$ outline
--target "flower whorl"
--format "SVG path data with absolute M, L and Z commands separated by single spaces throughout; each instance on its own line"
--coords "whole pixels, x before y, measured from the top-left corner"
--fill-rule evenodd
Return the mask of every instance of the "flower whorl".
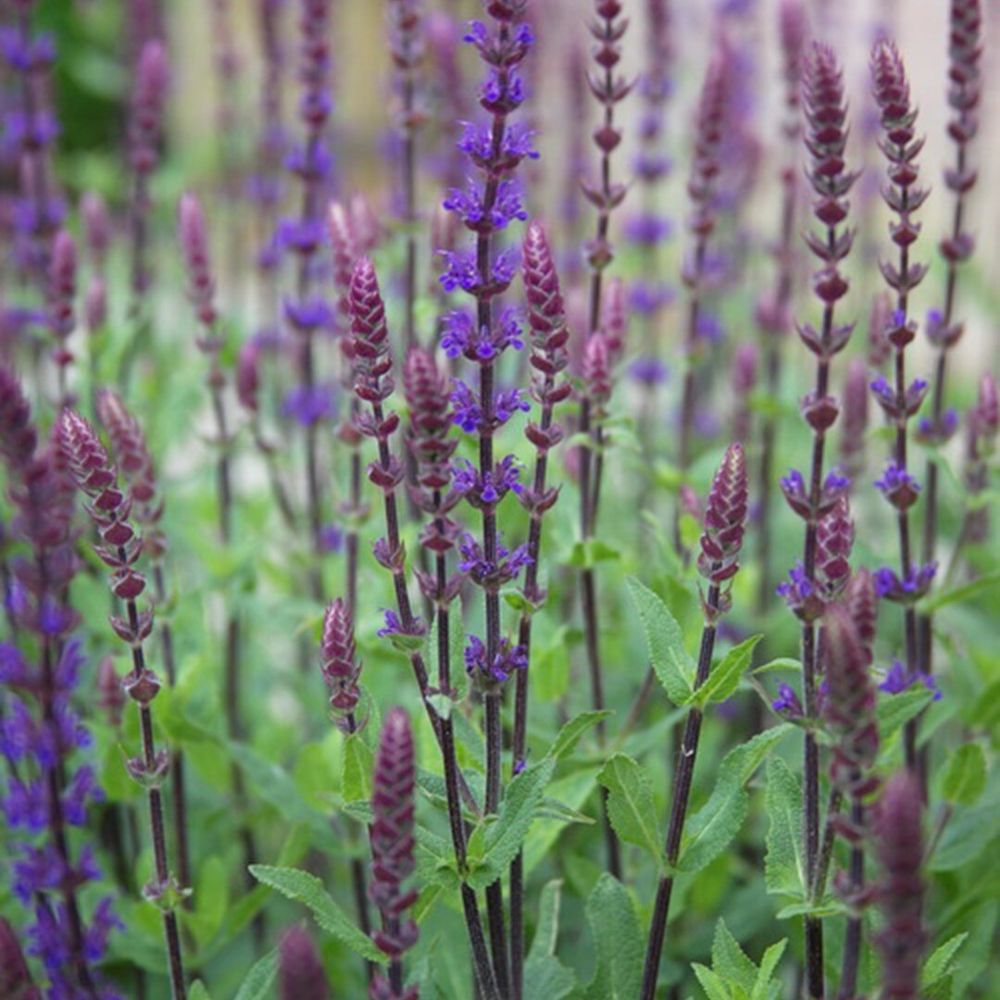
M 698 571 L 714 585 L 719 586 L 731 579 L 739 569 L 738 557 L 742 545 L 747 512 L 748 492 L 745 456 L 741 445 L 736 443 L 729 446 L 714 478 L 706 503 L 703 532 L 700 541 L 701 552 L 698 557 Z

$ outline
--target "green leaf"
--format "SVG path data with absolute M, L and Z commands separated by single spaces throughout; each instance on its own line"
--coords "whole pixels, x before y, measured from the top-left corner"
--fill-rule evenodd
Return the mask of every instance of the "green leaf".
M 374 765 L 374 756 L 370 747 L 365 741 L 363 733 L 353 733 L 344 740 L 343 762 L 344 770 L 340 783 L 341 791 L 345 802 L 365 802 L 372 797 L 372 769 Z
M 778 910 L 776 917 L 780 920 L 785 920 L 799 916 L 812 916 L 818 919 L 824 919 L 829 917 L 848 914 L 848 910 L 845 904 L 829 895 L 821 901 L 816 903 L 807 902 L 798 902 L 785 906 Z
M 325 889 L 319 879 L 309 873 L 297 868 L 251 865 L 248 869 L 257 880 L 277 890 L 290 899 L 300 902 L 309 908 L 320 927 L 328 932 L 361 957 L 376 962 L 385 962 L 386 958 L 370 939 L 359 930 L 351 919 Z
M 759 634 L 747 639 L 728 651 L 719 663 L 714 666 L 705 682 L 694 694 L 693 702 L 702 708 L 711 702 L 721 702 L 730 697 L 736 689 L 740 679 L 752 659 L 754 649 L 763 637 Z
M 720 919 L 717 924 L 712 947 L 712 956 L 713 970 L 726 978 L 730 983 L 738 985 L 747 995 L 754 987 L 758 971 L 755 965 L 744 952 L 727 927 L 724 920 Z
M 212 939 L 219 929 L 225 916 L 229 903 L 229 883 L 225 864 L 219 856 L 213 854 L 199 868 L 193 897 L 194 911 L 180 909 L 181 919 L 194 935 L 199 947 L 203 947 Z
M 661 867 L 663 862 L 663 842 L 657 823 L 650 781 L 644 769 L 633 758 L 621 753 L 616 753 L 606 763 L 597 776 L 598 782 L 608 790 L 607 808 L 609 819 L 619 839 L 644 849 Z
M 570 678 L 570 650 L 574 643 L 578 642 L 581 634 L 579 629 L 564 625 L 556 630 L 552 638 L 543 644 L 539 644 L 537 650 L 533 639 L 531 671 L 532 697 L 547 702 L 557 701 L 567 692 Z
M 721 977 L 710 969 L 699 963 L 693 963 L 692 967 L 709 1000 L 732 1000 L 732 996 Z
M 768 672 L 783 670 L 788 670 L 797 672 L 801 671 L 801 660 L 797 658 L 785 657 L 778 657 L 767 662 L 753 669 L 752 674 L 756 675 Z
M 769 824 L 766 841 L 765 876 L 766 888 L 769 893 L 804 899 L 806 895 L 802 829 L 803 803 L 799 781 L 782 758 L 773 757 L 767 761 L 765 801 Z
M 613 714 L 609 709 L 600 711 L 587 711 L 579 714 L 563 725 L 546 754 L 547 757 L 558 760 L 571 752 L 584 733 L 602 720 Z
M 983 592 L 1000 586 L 1000 569 L 985 574 L 970 582 L 946 591 L 942 591 L 928 596 L 918 603 L 917 608 L 921 613 L 929 615 L 952 603 L 963 602 Z
M 277 974 L 278 953 L 276 949 L 270 952 L 253 964 L 233 1000 L 268 1000 L 272 995 L 272 987 Z
M 468 882 L 475 889 L 482 889 L 496 881 L 517 854 L 531 825 L 555 766 L 555 761 L 549 756 L 514 778 L 508 787 L 498 817 L 489 818 L 472 835 L 482 842 L 482 860 L 478 868 L 469 875 Z M 473 844 L 470 839 L 469 850 L 470 862 L 473 856 Z
M 571 993 L 575 985 L 575 976 L 572 970 L 563 965 L 556 956 L 559 922 L 559 914 L 562 880 L 552 880 L 544 886 L 540 895 L 538 923 L 524 967 L 524 1000 L 559 1000 Z
M 688 704 L 692 696 L 695 671 L 695 663 L 685 649 L 682 631 L 677 622 L 659 597 L 635 578 L 629 577 L 628 586 L 647 640 L 649 654 L 655 672 L 671 701 L 679 706 Z
M 769 946 L 762 957 L 757 977 L 752 990 L 750 1000 L 766 1000 L 770 992 L 769 988 L 775 971 L 785 950 L 787 943 L 787 938 Z
M 932 698 L 932 693 L 922 685 L 893 694 L 884 693 L 880 694 L 877 705 L 877 716 L 881 741 L 884 743 L 910 720 L 915 717 L 928 705 Z
M 205 986 L 202 980 L 198 979 L 192 983 L 188 991 L 188 996 L 189 1000 L 212 1000 L 211 995 Z
M 748 797 L 743 787 L 776 744 L 795 727 L 786 723 L 766 730 L 729 752 L 720 764 L 715 786 L 708 800 L 688 822 L 677 865 L 678 870 L 688 872 L 698 871 L 720 854 L 738 833 L 748 809 Z
M 955 935 L 935 950 L 924 963 L 921 976 L 922 986 L 926 989 L 931 987 L 940 980 L 949 975 L 953 968 L 953 958 L 969 936 L 969 932 L 965 931 Z
M 575 542 L 567 559 L 567 564 L 574 567 L 583 568 L 592 568 L 599 562 L 620 559 L 620 552 L 599 538 L 589 538 Z
M 968 743 L 959 747 L 949 758 L 942 781 L 942 794 L 945 799 L 951 802 L 964 805 L 973 805 L 979 798 L 985 789 L 987 776 L 987 763 L 982 747 L 976 743 Z
M 583 993 L 586 1000 L 634 1000 L 640 990 L 644 951 L 644 942 L 628 891 L 612 875 L 604 873 L 599 878 L 587 900 L 586 913 L 591 930 L 596 960 L 595 974 Z

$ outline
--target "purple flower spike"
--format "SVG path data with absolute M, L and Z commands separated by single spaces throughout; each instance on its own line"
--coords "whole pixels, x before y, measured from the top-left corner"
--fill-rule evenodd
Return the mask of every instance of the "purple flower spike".
M 169 84 L 169 67 L 165 48 L 160 40 L 154 39 L 145 43 L 140 54 L 132 103 L 129 133 L 132 168 L 139 174 L 149 174 L 155 169 L 159 156 L 159 140 L 167 89 Z
M 383 928 L 373 934 L 374 943 L 395 964 L 417 940 L 417 926 L 405 913 L 417 899 L 417 891 L 403 886 L 414 871 L 414 798 L 415 776 L 414 749 L 409 717 L 402 708 L 392 708 L 384 718 L 374 770 L 372 803 L 373 821 L 370 830 L 372 865 L 369 895 L 383 916 Z M 384 992 L 378 995 L 403 998 L 403 994 Z
M 188 294 L 195 308 L 198 319 L 207 328 L 213 327 L 217 316 L 214 304 L 215 284 L 209 250 L 209 243 L 204 216 L 199 199 L 192 193 L 182 195 L 178 211 L 178 235 L 188 279 Z
M 321 645 L 323 678 L 330 690 L 330 707 L 339 718 L 345 718 L 347 726 L 353 731 L 354 721 L 352 716 L 360 696 L 358 681 L 361 665 L 357 658 L 352 617 L 345 602 L 339 598 L 329 605 L 324 616 L 322 640 Z
M 743 539 L 747 509 L 748 490 L 745 458 L 742 446 L 737 443 L 729 446 L 713 482 L 706 504 L 704 527 L 700 542 L 701 552 L 698 559 L 698 571 L 716 587 L 733 578 L 739 567 L 738 558 Z
M 882 956 L 883 996 L 896 998 L 915 997 L 919 995 L 921 959 L 927 938 L 922 919 L 924 884 L 922 869 L 924 851 L 922 829 L 923 800 L 918 780 L 909 770 L 897 772 L 888 782 L 876 807 L 875 824 L 876 851 L 883 873 L 878 900 L 883 914 L 883 927 L 876 937 L 876 945 Z
M 329 1000 L 329 989 L 324 968 L 309 933 L 299 926 L 293 926 L 282 936 L 278 950 L 278 1000 Z

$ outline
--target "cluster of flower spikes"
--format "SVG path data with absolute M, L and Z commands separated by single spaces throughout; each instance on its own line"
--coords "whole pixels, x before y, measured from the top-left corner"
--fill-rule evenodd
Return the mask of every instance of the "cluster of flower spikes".
M 874 825 L 876 853 L 883 872 L 877 893 L 883 917 L 882 927 L 875 937 L 875 944 L 881 955 L 882 996 L 890 1000 L 901 1000 L 919 995 L 921 960 L 927 940 L 922 914 L 924 890 L 922 871 L 924 852 L 922 829 L 923 799 L 918 779 L 905 768 L 888 780 L 876 808 Z
M 413 740 L 409 718 L 405 710 L 397 707 L 389 711 L 383 723 L 374 770 L 372 804 L 373 822 L 369 832 L 373 860 L 369 896 L 382 915 L 383 927 L 373 935 L 376 946 L 395 964 L 417 940 L 418 927 L 406 914 L 417 898 L 417 890 L 403 886 L 414 870 L 414 799 L 415 773 Z M 405 990 L 400 982 L 393 982 L 391 970 L 389 979 L 377 973 L 370 987 L 370 996 L 375 1000 L 416 1000 L 418 994 L 415 985 Z
M 73 355 L 68 346 L 68 340 L 75 326 L 74 301 L 76 293 L 77 248 L 72 236 L 64 230 L 60 230 L 53 241 L 49 273 L 48 309 L 49 313 L 49 326 L 54 340 L 53 359 L 58 367 L 64 369 L 73 361 Z
M 669 70 L 674 64 L 672 17 L 668 0 L 647 0 L 647 67 L 638 84 L 638 90 L 643 106 L 639 121 L 640 149 L 632 163 L 636 177 L 649 193 L 649 202 L 635 215 L 627 220 L 624 227 L 626 239 L 651 253 L 670 238 L 673 231 L 672 221 L 652 204 L 654 192 L 670 172 L 672 163 L 664 151 L 666 106 L 675 88 Z M 670 285 L 656 280 L 650 272 L 646 277 L 633 283 L 630 290 L 630 305 L 638 313 L 653 317 L 670 302 L 674 293 Z M 633 372 L 638 379 L 644 371 L 651 376 L 659 369 L 662 374 L 662 366 L 655 357 L 640 359 Z
M 339 598 L 329 604 L 324 616 L 321 645 L 323 678 L 331 692 L 329 703 L 337 725 L 347 731 L 353 731 L 356 727 L 354 713 L 360 698 L 358 683 L 361 667 L 357 657 L 352 616 L 345 602 Z
M 708 580 L 712 588 L 718 590 L 718 599 L 705 603 L 705 614 L 710 619 L 730 606 L 729 583 L 739 569 L 739 555 L 743 541 L 748 503 L 748 488 L 745 456 L 742 445 L 735 443 L 729 446 L 712 483 L 706 503 L 697 567 L 700 574 Z
M 159 144 L 169 77 L 169 70 L 166 49 L 159 39 L 150 39 L 142 48 L 136 72 L 135 86 L 132 97 L 129 125 L 129 144 L 132 169 L 139 175 L 149 175 L 157 166 L 160 154 Z
M 13 636 L 34 636 L 39 662 L 35 668 L 20 645 L 0 643 L 0 682 L 9 690 L 5 716 L 0 725 L 0 751 L 7 760 L 11 776 L 0 804 L 10 829 L 24 831 L 25 841 L 11 845 L 12 889 L 24 905 L 34 905 L 34 922 L 28 927 L 29 953 L 40 957 L 55 995 L 74 995 L 73 990 L 94 980 L 89 966 L 103 955 L 109 933 L 119 925 L 108 897 L 99 901 L 84 928 L 77 902 L 79 888 L 101 877 L 91 848 L 85 845 L 75 863 L 68 852 L 64 825 L 81 826 L 86 822 L 88 802 L 103 798 L 92 767 L 72 765 L 71 754 L 90 745 L 90 735 L 69 703 L 83 664 L 79 642 L 69 636 L 80 619 L 64 598 L 78 566 L 72 524 L 75 491 L 53 443 L 40 448 L 28 403 L 16 378 L 0 366 L 0 451 L 8 470 L 9 495 L 14 508 L 12 535 L 28 544 L 31 554 L 11 559 L 12 584 L 7 601 L 8 620 L 17 628 Z M 39 706 L 36 714 L 29 707 L 31 700 Z
M 159 493 L 154 465 L 143 430 L 136 417 L 129 411 L 120 397 L 115 391 L 104 387 L 98 392 L 97 403 L 98 416 L 110 439 L 116 464 L 128 483 L 135 519 L 142 528 L 143 553 L 154 562 L 166 552 L 166 537 L 159 525 L 164 511 L 164 502 Z
M 15 252 L 19 265 L 44 278 L 51 236 L 65 219 L 65 203 L 56 191 L 49 161 L 49 148 L 58 136 L 59 124 L 52 110 L 48 75 L 55 58 L 55 47 L 52 35 L 46 32 L 33 35 L 31 29 L 33 0 L 18 0 L 12 7 L 20 8 L 14 21 L 0 29 L 0 53 L 14 76 L 20 78 L 20 107 L 5 108 L 4 121 L 5 126 L 0 154 L 20 174 L 21 190 L 13 206 L 13 219 L 16 233 Z
M 821 637 L 825 684 L 822 706 L 823 716 L 834 738 L 830 766 L 831 782 L 851 798 L 858 799 L 871 794 L 877 787 L 877 780 L 871 773 L 879 746 L 875 687 L 870 673 L 872 654 L 867 622 L 873 619 L 877 598 L 870 574 L 860 572 L 852 581 L 850 600 L 829 605 L 824 613 Z M 860 628 L 852 613 L 856 608 L 862 620 Z

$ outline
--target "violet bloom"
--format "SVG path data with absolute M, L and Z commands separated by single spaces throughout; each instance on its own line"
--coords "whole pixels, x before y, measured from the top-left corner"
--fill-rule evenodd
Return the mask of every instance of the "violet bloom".
M 881 691 L 891 694 L 898 694 L 913 687 L 917 683 L 923 684 L 932 694 L 932 700 L 939 701 L 943 696 L 933 676 L 925 673 L 908 674 L 902 662 L 898 660 L 894 660 L 878 687 Z
M 281 938 L 278 948 L 278 993 L 280 1000 L 326 1000 L 329 996 L 329 987 L 323 966 L 309 932 L 298 926 L 292 926 Z
M 10 775 L 0 799 L 0 805 L 11 832 L 12 889 L 34 916 L 27 929 L 29 954 L 39 957 L 46 971 L 52 996 L 105 995 L 92 968 L 104 953 L 109 933 L 120 925 L 106 898 L 85 918 L 79 902 L 79 888 L 102 877 L 89 844 L 74 856 L 67 839 L 67 826 L 84 826 L 89 803 L 103 798 L 92 767 L 77 762 L 77 751 L 90 747 L 90 734 L 74 711 L 71 700 L 84 662 L 79 641 L 70 635 L 80 618 L 64 601 L 78 566 L 72 523 L 75 491 L 52 444 L 40 447 L 21 385 L 0 367 L 0 451 L 7 468 L 10 496 L 15 514 L 11 525 L 13 539 L 27 547 L 11 561 L 12 578 L 6 611 L 22 636 L 34 634 L 38 664 L 18 645 L 0 643 L 0 682 L 9 694 L 0 727 L 0 752 L 7 760 Z

